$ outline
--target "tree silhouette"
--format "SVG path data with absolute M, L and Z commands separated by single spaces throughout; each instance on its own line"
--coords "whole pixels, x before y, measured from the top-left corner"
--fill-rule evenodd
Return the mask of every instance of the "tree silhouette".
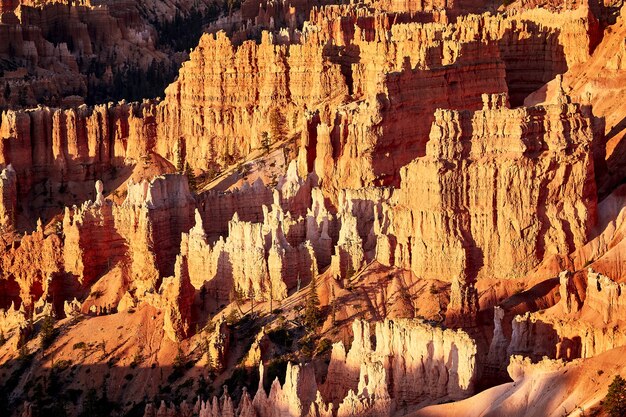
M 312 331 L 316 329 L 319 324 L 321 317 L 319 308 L 320 304 L 319 298 L 317 292 L 317 279 L 315 275 L 313 275 L 309 286 L 309 291 L 306 298 L 304 316 L 304 322 L 307 328 Z
M 611 417 L 620 417 L 626 415 L 626 380 L 619 375 L 618 374 L 610 385 L 606 396 L 603 403 L 603 407 Z
M 278 107 L 273 107 L 270 111 L 269 116 L 270 132 L 270 137 L 273 142 L 283 141 L 287 135 L 286 122 L 285 116 L 281 112 Z

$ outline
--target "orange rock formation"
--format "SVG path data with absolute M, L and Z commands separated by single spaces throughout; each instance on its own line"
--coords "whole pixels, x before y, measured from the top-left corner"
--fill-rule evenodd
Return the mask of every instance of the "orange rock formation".
M 602 395 L 581 395 L 588 385 L 563 378 L 565 370 L 580 379 L 611 357 L 623 369 L 626 264 L 623 259 L 626 206 L 623 163 L 623 107 L 619 99 L 625 74 L 624 7 L 619 1 L 515 2 L 432 1 L 296 2 L 247 0 L 241 5 L 225 3 L 223 16 L 210 22 L 162 99 L 85 106 L 81 98 L 107 89 L 127 64 L 146 72 L 155 62 L 180 63 L 187 55 L 164 46 L 162 33 L 181 33 L 180 22 L 220 6 L 206 1 L 124 1 L 114 8 L 107 1 L 0 3 L 0 218 L 0 363 L 8 381 L 0 390 L 0 402 L 26 416 L 49 412 L 58 399 L 71 415 L 80 415 L 95 399 L 122 414 L 156 416 L 301 417 L 478 414 L 472 401 L 493 413 L 569 407 L 575 399 L 597 408 Z M 533 389 L 533 380 L 575 395 L 549 403 Z M 85 72 L 87 58 L 109 65 L 92 77 Z M 603 376 L 594 387 L 604 390 L 609 383 Z M 482 404 L 491 394 L 499 399 L 490 406 Z

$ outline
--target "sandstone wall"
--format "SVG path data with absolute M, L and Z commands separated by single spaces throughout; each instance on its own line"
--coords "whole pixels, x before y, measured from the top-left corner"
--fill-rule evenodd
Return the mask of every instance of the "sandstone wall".
M 624 303 L 622 295 L 623 285 L 589 269 L 586 273 L 586 291 L 582 302 L 573 284 L 571 273 L 565 272 L 561 274 L 561 299 L 557 305 L 548 310 L 516 316 L 512 322 L 512 331 L 510 343 L 502 332 L 501 321 L 503 317 L 502 310 L 496 310 L 496 328 L 490 350 L 490 358 L 501 366 L 513 355 L 522 355 L 538 362 L 544 356 L 554 359 L 572 360 L 578 358 L 589 358 L 623 345 L 626 336 L 620 326 L 622 322 Z
M 342 344 L 335 344 L 326 384 L 321 387 L 322 392 L 330 389 L 337 403 L 337 416 L 381 417 L 391 415 L 397 407 L 415 404 L 425 399 L 452 398 L 463 398 L 472 392 L 475 375 L 476 345 L 468 335 L 459 331 L 443 330 L 431 327 L 424 323 L 409 320 L 387 321 L 376 325 L 376 349 L 371 344 L 368 324 L 357 319 L 354 323 L 355 339 L 347 357 Z M 313 367 L 309 365 L 293 365 L 289 363 L 286 370 L 285 383 L 281 385 L 277 379 L 273 382 L 269 393 L 265 393 L 262 382 L 253 398 L 245 390 L 238 407 L 234 406 L 226 391 L 221 399 L 214 398 L 212 402 L 198 400 L 194 406 L 183 403 L 178 407 L 162 403 L 158 409 L 152 403 L 146 406 L 144 417 L 153 417 L 167 413 L 174 416 L 196 415 L 200 417 L 208 416 L 269 417 L 329 417 L 334 415 L 334 406 L 325 402 L 318 388 Z M 343 390 L 349 373 L 356 373 L 353 390 Z M 264 365 L 260 364 L 260 381 L 264 381 Z M 386 389 L 392 385 L 391 393 Z M 356 365 L 353 369 L 349 364 Z M 394 384 L 388 385 L 393 380 Z
M 395 202 L 389 216 L 393 220 L 388 233 L 398 242 L 395 248 L 395 264 L 412 270 L 418 277 L 438 279 L 458 277 L 471 280 L 487 277 L 509 278 L 522 276 L 536 266 L 550 253 L 566 253 L 585 243 L 596 215 L 595 184 L 593 180 L 593 163 L 590 147 L 594 138 L 588 109 L 569 103 L 545 107 L 508 109 L 505 96 L 485 96 L 485 107 L 476 113 L 437 110 L 425 155 L 402 169 L 402 185 L 394 196 Z
M 10 163 L 0 174 L 0 227 L 2 227 L 3 231 L 8 231 L 15 227 L 17 204 L 17 174 Z
M 360 398 L 371 398 L 375 401 L 382 400 L 390 413 L 397 407 L 419 403 L 424 400 L 446 397 L 459 399 L 471 394 L 477 373 L 476 364 L 476 345 L 468 335 L 460 331 L 442 330 L 417 321 L 399 319 L 375 324 L 375 346 L 372 345 L 369 324 L 356 319 L 353 324 L 354 341 L 347 352 L 341 341 L 334 345 L 325 385 L 321 388 L 326 399 L 335 403 L 341 402 L 346 396 L 351 397 L 355 394 Z
M 25 196 L 34 184 L 47 179 L 57 187 L 67 182 L 94 181 L 112 166 L 122 167 L 127 159 L 137 160 L 148 153 L 154 143 L 156 130 L 154 126 L 153 111 L 151 104 L 136 104 L 102 105 L 91 108 L 84 106 L 74 109 L 64 110 L 48 108 L 3 112 L 0 124 L 0 163 L 13 166 L 18 178 L 20 195 Z

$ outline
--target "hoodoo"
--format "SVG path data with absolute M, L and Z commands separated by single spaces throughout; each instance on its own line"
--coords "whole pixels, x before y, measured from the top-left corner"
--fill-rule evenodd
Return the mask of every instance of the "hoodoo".
M 626 6 L 622 0 L 488 0 L 323 0 L 0 0 L 0 416 L 31 417 L 193 417 L 608 416 L 626 416 L 626 263 L 624 259 L 626 227 L 626 109 L 621 100 L 626 78 Z

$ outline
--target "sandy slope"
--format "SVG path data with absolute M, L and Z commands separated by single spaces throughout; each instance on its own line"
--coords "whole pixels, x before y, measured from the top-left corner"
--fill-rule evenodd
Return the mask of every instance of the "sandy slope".
M 517 364 L 509 366 L 509 372 L 513 374 L 514 382 L 492 388 L 460 402 L 427 407 L 411 415 L 411 417 L 446 417 L 450 416 L 461 417 L 550 417 L 604 415 L 599 409 L 600 403 L 605 396 L 609 385 L 617 374 L 626 375 L 626 347 L 620 347 L 593 358 L 575 361 L 565 365 L 555 361 L 545 361 L 535 365 Z

